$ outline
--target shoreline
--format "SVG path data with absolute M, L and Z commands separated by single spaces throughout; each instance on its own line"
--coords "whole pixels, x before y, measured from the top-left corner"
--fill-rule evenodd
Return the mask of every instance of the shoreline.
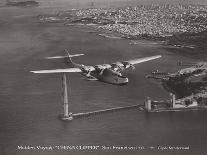
M 207 28 L 205 25 L 204 15 L 198 14 L 198 11 L 194 13 L 204 20 L 199 27 L 193 25 L 193 24 L 197 25 L 196 21 L 189 21 L 190 22 L 194 22 L 183 27 L 181 24 L 182 29 L 180 29 L 171 25 L 171 29 L 166 25 L 167 30 L 162 32 L 162 27 L 153 23 L 149 23 L 152 29 L 150 32 L 147 32 L 147 25 L 142 22 L 145 22 L 152 18 L 156 22 L 161 22 L 161 26 L 163 21 L 159 21 L 157 17 L 153 18 L 150 15 L 150 10 L 159 15 L 160 11 L 163 10 L 164 12 L 163 16 L 168 17 L 167 10 L 179 10 L 176 14 L 176 19 L 174 21 L 174 14 L 172 19 L 169 19 L 169 22 L 173 22 L 175 26 L 176 25 L 176 20 L 189 23 L 188 22 L 188 18 L 192 17 L 189 14 L 185 15 L 185 11 L 190 13 L 191 9 L 197 8 L 198 10 L 207 9 L 207 7 L 203 6 L 191 5 L 169 5 L 168 8 L 164 8 L 167 6 L 157 5 L 148 5 L 143 7 L 137 6 L 133 7 L 113 8 L 92 8 L 72 10 L 64 11 L 60 11 L 55 15 L 42 15 L 39 20 L 44 23 L 51 22 L 56 22 L 63 23 L 68 26 L 73 25 L 85 25 L 90 26 L 101 32 L 102 36 L 107 37 L 113 39 L 119 39 L 121 38 L 131 40 L 131 45 L 137 45 L 136 41 L 143 40 L 154 42 L 157 44 L 161 45 L 169 51 L 176 53 L 180 52 L 179 54 L 187 56 L 195 56 L 195 54 L 205 55 L 205 51 L 207 42 Z M 146 14 L 146 20 L 141 18 L 140 13 Z M 137 13 L 138 17 L 133 16 Z M 200 41 L 197 40 L 203 40 L 203 43 Z M 202 56 L 197 57 L 202 59 Z M 139 15 L 141 19 L 138 19 Z M 123 20 L 126 19 L 126 21 Z M 204 26 L 201 25 L 204 24 Z M 154 28 L 155 32 L 153 30 Z

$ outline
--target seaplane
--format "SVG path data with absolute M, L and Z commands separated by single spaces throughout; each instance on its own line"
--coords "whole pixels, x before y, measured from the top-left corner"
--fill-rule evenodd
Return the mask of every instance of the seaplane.
M 148 57 L 135 59 L 127 61 L 120 61 L 110 64 L 103 64 L 91 66 L 87 66 L 82 64 L 78 64 L 72 61 L 72 57 L 75 57 L 85 55 L 83 54 L 78 54 L 70 55 L 68 51 L 66 49 L 67 54 L 66 56 L 62 56 L 46 57 L 46 59 L 57 59 L 64 58 L 68 59 L 68 62 L 71 67 L 71 68 L 60 69 L 46 70 L 31 71 L 29 72 L 36 73 L 80 73 L 86 77 L 88 81 L 97 81 L 104 82 L 109 84 L 118 85 L 124 85 L 128 83 L 129 81 L 130 80 L 126 77 L 122 75 L 123 70 L 130 68 L 133 70 L 135 69 L 135 66 L 133 65 L 148 61 L 156 59 L 161 58 L 161 55 L 152 56 Z

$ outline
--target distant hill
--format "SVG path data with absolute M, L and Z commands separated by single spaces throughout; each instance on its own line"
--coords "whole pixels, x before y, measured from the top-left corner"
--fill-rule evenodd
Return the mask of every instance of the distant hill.
M 195 58 L 200 60 L 207 61 L 207 31 L 202 31 L 204 32 L 194 33 L 186 33 L 175 35 L 170 38 L 169 37 L 168 44 L 171 45 L 176 45 L 182 47 L 186 47 L 184 48 L 168 48 L 168 51 L 170 51 L 174 53 L 177 53 L 182 55 L 191 57 L 195 59 Z M 185 48 L 189 46 L 189 47 L 191 46 L 194 48 Z
M 35 1 L 31 0 L 27 1 L 19 1 L 21 2 L 13 1 L 7 1 L 6 6 L 10 6 L 25 7 L 34 7 L 39 6 L 39 3 Z

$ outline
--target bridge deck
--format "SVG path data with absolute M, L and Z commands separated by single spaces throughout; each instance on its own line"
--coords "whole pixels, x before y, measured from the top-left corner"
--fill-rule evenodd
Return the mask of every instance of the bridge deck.
M 144 110 L 142 109 L 143 105 L 130 105 L 132 106 L 118 107 L 107 109 L 94 111 L 81 113 L 77 113 L 73 114 L 74 119 L 75 118 L 78 117 L 82 117 L 87 116 L 100 114 L 110 112 L 120 111 L 123 110 L 137 108 L 139 110 Z

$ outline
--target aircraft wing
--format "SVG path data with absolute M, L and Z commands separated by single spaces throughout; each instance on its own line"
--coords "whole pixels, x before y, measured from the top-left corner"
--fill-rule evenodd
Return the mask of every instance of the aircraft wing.
M 157 56 L 152 56 L 143 58 L 133 59 L 133 60 L 118 62 L 110 64 L 112 65 L 108 64 L 95 65 L 95 69 L 97 66 L 97 68 L 102 69 L 109 68 L 113 68 L 115 71 L 115 69 L 119 70 L 117 69 L 122 69 L 122 70 L 130 67 L 134 68 L 134 66 L 133 65 L 144 62 L 160 58 L 163 56 L 160 55 L 155 55 Z
M 127 62 L 132 65 L 144 62 L 156 59 L 163 57 L 161 55 L 157 55 L 155 56 L 147 57 L 143 58 L 135 59 L 127 61 L 124 62 Z
M 81 69 L 77 68 L 68 68 L 66 69 L 61 69 L 47 70 L 31 71 L 29 72 L 36 73 L 61 73 L 74 72 L 82 72 Z

